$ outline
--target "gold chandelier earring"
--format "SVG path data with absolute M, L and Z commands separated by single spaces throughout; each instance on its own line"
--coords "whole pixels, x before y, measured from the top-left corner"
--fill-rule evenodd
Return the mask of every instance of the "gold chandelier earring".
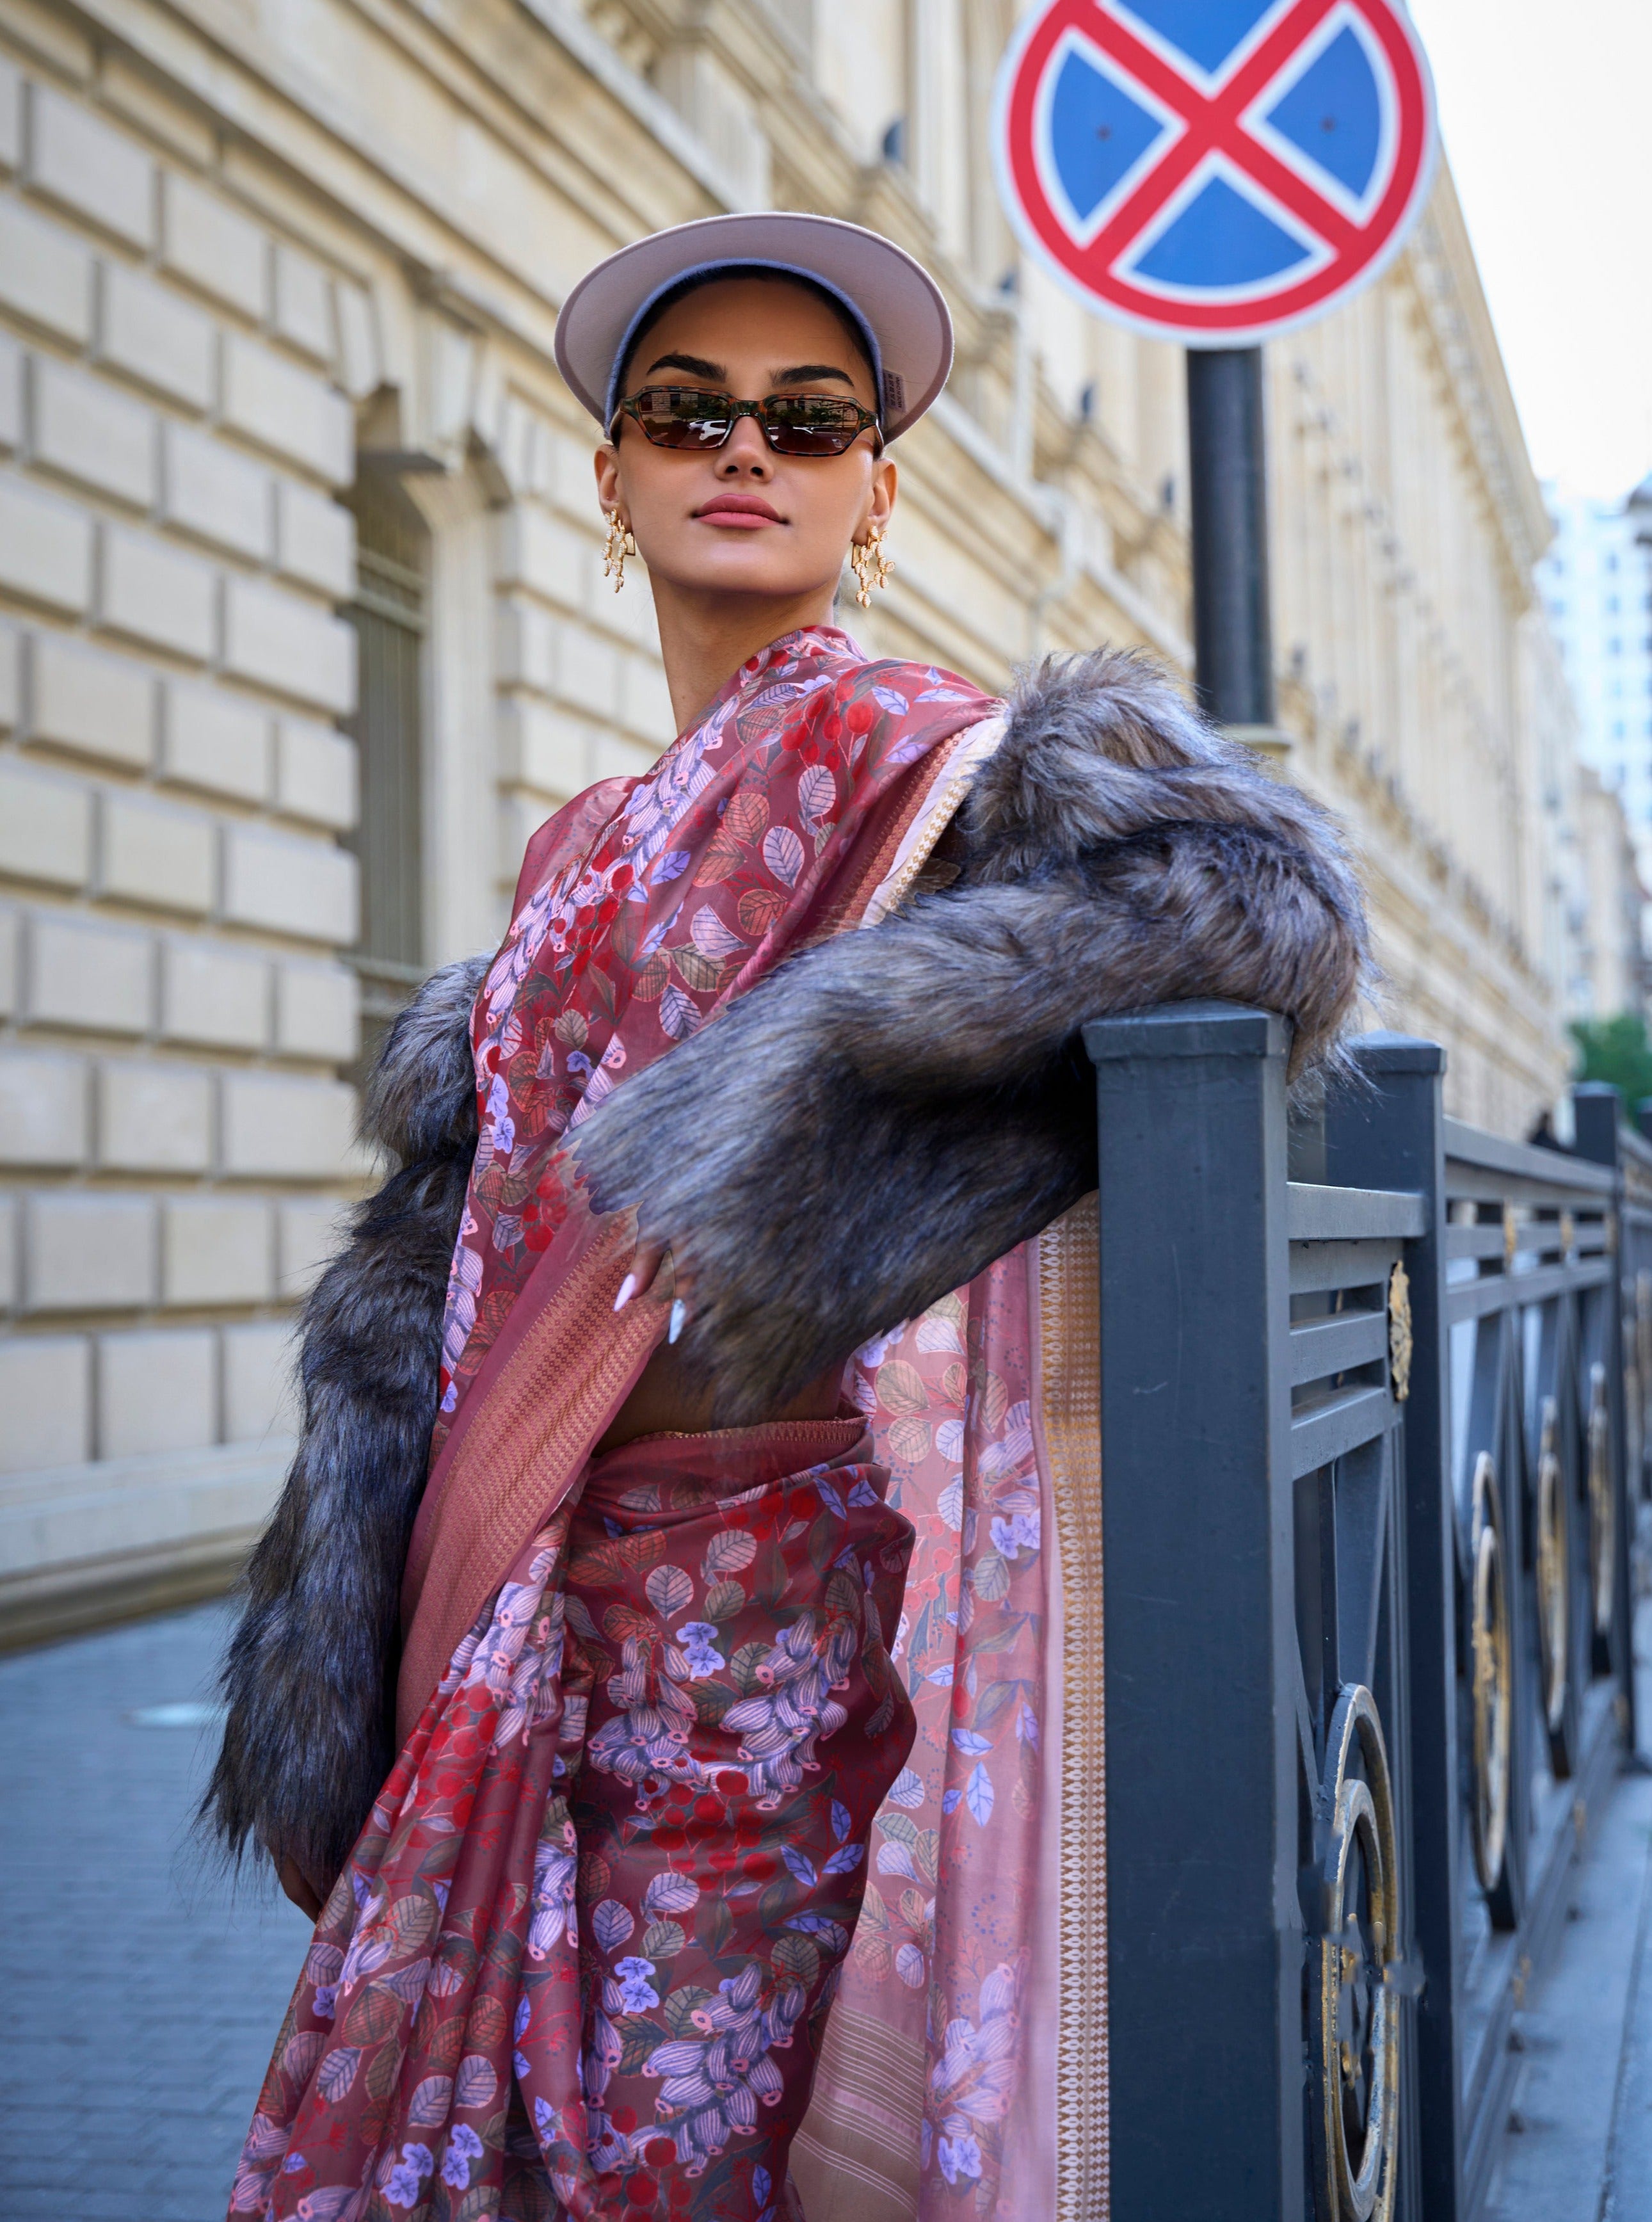
M 865 541 L 851 543 L 848 556 L 857 581 L 857 603 L 863 607 L 870 607 L 873 591 L 884 587 L 895 568 L 892 560 L 883 551 L 883 528 L 870 526 Z
M 637 545 L 630 528 L 623 524 L 619 511 L 614 509 L 606 512 L 606 529 L 603 555 L 604 578 L 612 578 L 616 593 L 623 587 L 625 560 L 638 553 Z

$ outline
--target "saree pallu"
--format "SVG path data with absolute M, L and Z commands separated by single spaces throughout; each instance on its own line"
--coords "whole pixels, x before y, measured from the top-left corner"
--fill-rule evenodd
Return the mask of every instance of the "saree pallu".
M 551 2214 L 763 2222 L 788 2213 L 788 2151 L 807 2102 L 825 2014 L 860 1909 L 870 1825 L 912 1745 L 913 1712 L 885 1648 L 898 1620 L 913 1529 L 889 1505 L 864 1418 L 644 1439 L 607 1454 L 531 1543 L 433 1696 L 322 1917 L 259 2104 L 230 2209 L 316 2222 L 418 2214 L 432 2222 L 548 2222 Z

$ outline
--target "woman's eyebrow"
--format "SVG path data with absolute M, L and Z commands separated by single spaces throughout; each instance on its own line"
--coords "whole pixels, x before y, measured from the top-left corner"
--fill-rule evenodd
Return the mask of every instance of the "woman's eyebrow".
M 776 386 L 826 379 L 837 379 L 852 388 L 852 378 L 839 367 L 824 364 L 804 364 L 775 371 L 770 374 L 772 385 Z
M 645 375 L 650 375 L 663 368 L 675 368 L 694 375 L 726 383 L 727 373 L 725 367 L 705 359 L 682 353 L 668 353 L 656 359 L 650 366 Z

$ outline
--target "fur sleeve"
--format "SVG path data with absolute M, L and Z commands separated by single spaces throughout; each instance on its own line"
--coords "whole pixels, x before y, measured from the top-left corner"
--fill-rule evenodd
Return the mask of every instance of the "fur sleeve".
M 355 1211 L 349 1239 L 312 1291 L 301 1318 L 302 1428 L 298 1449 L 273 1517 L 252 1554 L 244 1579 L 242 1615 L 221 1674 L 227 1713 L 223 1744 L 202 1808 L 202 1820 L 236 1856 L 250 1838 L 297 1865 L 323 1893 L 345 1861 L 393 1757 L 391 1699 L 397 1654 L 400 1582 L 409 1534 L 423 1487 L 435 1409 L 443 1294 L 477 1132 L 468 1018 L 487 962 L 474 958 L 437 973 L 393 1025 L 364 1102 L 363 1133 L 399 1164 L 383 1187 Z
M 1367 967 L 1363 908 L 1339 838 L 1326 815 L 1206 726 L 1144 659 L 1108 653 L 1036 672 L 1012 701 L 1006 739 L 979 775 L 953 848 L 957 882 L 873 929 L 841 935 L 793 958 L 674 1052 L 631 1080 L 580 1129 L 572 1148 L 600 1208 L 636 1207 L 644 1234 L 669 1243 L 694 1289 L 684 1354 L 716 1383 L 719 1424 L 757 1422 L 870 1335 L 915 1314 L 1039 1229 L 1095 1184 L 1094 1087 L 1077 1037 L 1086 1019 L 1167 1001 L 1212 996 L 1280 1011 L 1294 1024 L 1293 1077 L 1331 1058 Z

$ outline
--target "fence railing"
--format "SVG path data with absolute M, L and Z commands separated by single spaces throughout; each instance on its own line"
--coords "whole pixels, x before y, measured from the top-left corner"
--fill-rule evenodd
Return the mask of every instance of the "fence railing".
M 1563 1916 L 1565 1873 L 1631 1731 L 1630 1502 L 1644 1486 L 1652 1376 L 1652 1146 L 1620 1133 L 1615 1090 L 1580 1089 L 1571 1152 L 1512 1145 L 1442 1117 L 1438 1047 L 1385 1034 L 1360 1044 L 1360 1076 L 1308 1125 L 1287 1116 L 1285 1028 L 1266 1013 L 1187 1004 L 1088 1027 L 1099 1100 L 1111 2175 L 1114 2222 L 1471 2222 L 1483 2204 L 1515 2068 L 1512 2017 Z

